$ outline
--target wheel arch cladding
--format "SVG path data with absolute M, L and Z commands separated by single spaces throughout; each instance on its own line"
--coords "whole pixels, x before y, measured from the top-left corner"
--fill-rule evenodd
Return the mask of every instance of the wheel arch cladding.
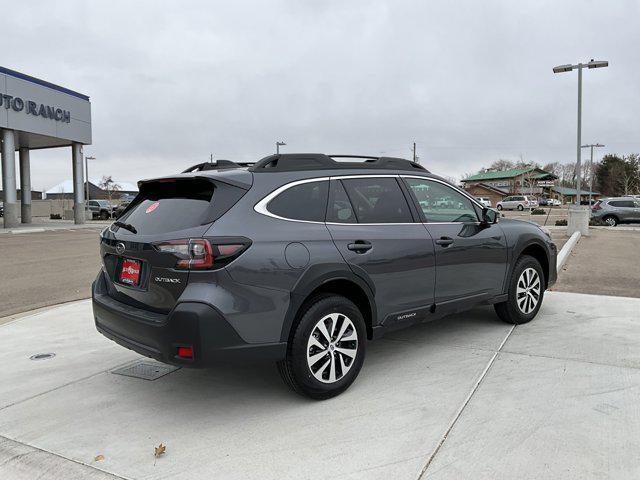
M 366 325 L 368 339 L 373 338 L 373 327 L 377 321 L 377 315 L 373 294 L 367 284 L 351 272 L 335 272 L 330 276 L 317 277 L 311 283 L 300 282 L 291 294 L 291 302 L 283 326 L 281 341 L 288 341 L 291 333 L 294 320 L 307 301 L 315 296 L 325 293 L 330 293 L 342 296 L 353 302 L 358 308 L 362 314 Z
M 545 288 L 549 281 L 549 260 L 546 252 L 544 248 L 540 245 L 536 243 L 531 243 L 524 248 L 520 253 L 516 259 L 524 255 L 530 256 L 536 259 L 540 264 L 543 270 L 544 277 L 545 283 Z

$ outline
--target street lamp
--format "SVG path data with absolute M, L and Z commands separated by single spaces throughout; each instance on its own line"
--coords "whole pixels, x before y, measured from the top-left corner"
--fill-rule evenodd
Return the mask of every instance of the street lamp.
M 89 197 L 89 185 L 88 166 L 88 160 L 95 160 L 95 157 L 91 156 L 85 156 L 85 191 L 86 193 L 85 204 L 88 205 Z
M 593 185 L 593 149 L 595 148 L 604 147 L 605 145 L 597 143 L 595 144 L 582 145 L 581 148 L 590 148 L 591 150 L 590 165 L 590 177 L 589 198 L 589 208 L 591 205 Z
M 277 141 L 276 144 L 276 153 L 279 154 L 279 150 L 280 146 L 286 146 L 286 143 L 281 141 Z
M 557 66 L 552 69 L 555 74 L 569 72 L 575 69 L 578 69 L 578 112 L 577 135 L 577 162 L 576 166 L 577 172 L 576 191 L 576 204 L 580 206 L 581 170 L 581 134 L 582 100 L 582 70 L 585 66 L 590 69 L 606 67 L 609 65 L 609 61 L 596 61 L 592 59 L 587 63 L 579 63 L 575 65 L 568 64 Z

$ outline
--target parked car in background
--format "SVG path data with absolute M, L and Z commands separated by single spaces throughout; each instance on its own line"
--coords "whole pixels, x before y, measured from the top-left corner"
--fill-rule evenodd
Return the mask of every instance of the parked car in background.
M 522 211 L 525 209 L 529 209 L 537 207 L 538 203 L 535 197 L 519 195 L 509 196 L 504 199 L 496 204 L 496 208 L 499 210 L 517 210 Z
M 476 200 L 486 207 L 490 208 L 492 207 L 492 203 L 490 199 L 486 197 L 476 197 Z
M 98 218 L 104 220 L 110 219 L 113 215 L 114 208 L 108 200 L 88 200 L 88 208 L 92 213 L 93 219 Z
M 215 365 L 227 359 L 276 361 L 283 380 L 296 392 L 321 400 L 340 394 L 355 380 L 362 366 L 368 342 L 392 331 L 480 305 L 493 305 L 499 318 L 512 325 L 532 321 L 540 309 L 546 289 L 556 281 L 556 247 L 547 231 L 531 222 L 498 218 L 495 211 L 483 206 L 463 191 L 407 159 L 370 157 L 350 162 L 319 154 L 286 154 L 268 156 L 247 169 L 237 165 L 140 181 L 140 192 L 125 213 L 100 235 L 101 267 L 92 288 L 94 321 L 99 332 L 121 345 L 162 362 L 188 367 Z M 389 368 L 376 361 L 371 368 Z
M 610 226 L 615 226 L 621 223 L 640 223 L 640 199 L 629 197 L 613 197 L 599 200 L 594 204 L 591 210 L 591 218 L 600 219 Z
M 127 200 L 128 201 L 123 201 L 117 206 L 114 209 L 113 215 L 116 219 L 120 217 L 126 208 L 130 205 L 131 201 Z
M 549 207 L 557 206 L 561 206 L 561 204 L 560 200 L 553 198 L 543 197 L 538 200 L 538 206 L 551 206 Z

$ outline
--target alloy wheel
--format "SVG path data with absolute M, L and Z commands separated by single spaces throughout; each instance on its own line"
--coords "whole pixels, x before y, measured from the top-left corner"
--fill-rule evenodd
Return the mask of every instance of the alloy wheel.
M 333 383 L 343 378 L 354 364 L 358 348 L 358 337 L 356 329 L 353 323 L 346 315 L 339 313 L 332 313 L 319 320 L 313 328 L 307 344 L 307 364 L 311 372 L 317 380 L 323 383 Z
M 516 292 L 516 302 L 520 311 L 526 315 L 530 314 L 537 306 L 540 300 L 541 286 L 540 277 L 537 271 L 533 268 L 530 267 L 523 270 L 518 280 Z

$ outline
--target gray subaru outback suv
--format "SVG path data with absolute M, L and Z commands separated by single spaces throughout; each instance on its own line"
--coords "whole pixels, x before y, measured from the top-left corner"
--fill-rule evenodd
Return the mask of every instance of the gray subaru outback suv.
M 140 192 L 115 223 L 101 234 L 102 268 L 92 286 L 95 325 L 102 334 L 127 348 L 166 363 L 184 366 L 208 366 L 228 359 L 275 361 L 285 382 L 295 391 L 320 400 L 343 392 L 356 379 L 364 360 L 366 343 L 388 332 L 481 305 L 493 304 L 500 319 L 518 325 L 532 320 L 540 309 L 545 291 L 556 280 L 556 247 L 547 233 L 530 222 L 503 219 L 462 191 L 413 162 L 395 158 L 346 157 L 317 154 L 286 154 L 266 157 L 248 168 L 225 162 L 213 168 L 139 182 Z

